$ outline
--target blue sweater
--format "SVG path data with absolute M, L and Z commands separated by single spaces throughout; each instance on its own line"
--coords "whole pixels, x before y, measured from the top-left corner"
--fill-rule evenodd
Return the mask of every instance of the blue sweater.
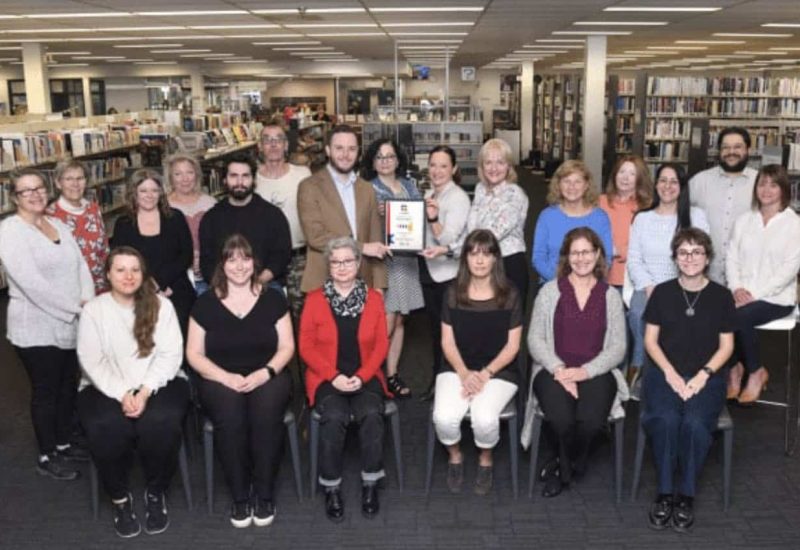
M 551 205 L 542 211 L 537 221 L 534 234 L 532 260 L 532 265 L 539 275 L 541 282 L 552 280 L 555 276 L 559 257 L 559 252 L 565 235 L 571 230 L 578 227 L 588 227 L 597 233 L 603 243 L 607 262 L 613 255 L 612 235 L 610 221 L 606 213 L 599 208 L 593 208 L 588 215 L 577 217 L 571 217 L 565 214 L 558 205 Z

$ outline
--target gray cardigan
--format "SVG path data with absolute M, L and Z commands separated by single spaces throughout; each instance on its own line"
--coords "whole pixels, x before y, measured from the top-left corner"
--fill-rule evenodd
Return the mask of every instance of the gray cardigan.
M 543 369 L 553 373 L 556 367 L 565 363 L 556 355 L 553 323 L 555 312 L 560 296 L 557 278 L 545 284 L 539 291 L 535 302 L 527 340 L 528 348 L 533 360 L 533 366 L 525 417 L 525 421 L 521 435 L 522 446 L 526 448 L 530 445 L 532 425 L 535 413 L 539 410 L 538 401 L 533 391 L 533 379 Z M 626 328 L 624 308 L 619 292 L 609 285 L 606 295 L 606 318 L 607 326 L 602 351 L 592 360 L 584 365 L 590 377 L 593 378 L 611 371 L 616 380 L 618 390 L 611 411 L 611 418 L 621 418 L 625 416 L 621 403 L 629 398 L 628 388 L 620 370 L 616 368 L 624 359 L 626 350 Z

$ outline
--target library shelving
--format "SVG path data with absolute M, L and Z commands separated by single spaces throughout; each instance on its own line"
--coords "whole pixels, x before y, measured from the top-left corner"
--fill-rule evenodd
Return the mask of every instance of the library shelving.
M 534 119 L 535 123 L 534 140 L 534 149 L 543 162 L 559 161 L 576 158 L 580 155 L 581 77 L 569 74 L 562 75 L 544 75 L 534 88 Z

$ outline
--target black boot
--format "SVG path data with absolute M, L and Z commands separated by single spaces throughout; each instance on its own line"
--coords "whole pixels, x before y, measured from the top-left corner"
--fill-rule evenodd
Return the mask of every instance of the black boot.
M 325 489 L 325 511 L 328 519 L 335 523 L 339 523 L 344 520 L 344 504 L 342 499 L 340 487 L 329 487 Z
M 362 490 L 362 513 L 365 518 L 370 519 L 374 517 L 378 514 L 380 507 L 379 502 L 377 485 L 373 483 L 374 484 L 363 485 Z

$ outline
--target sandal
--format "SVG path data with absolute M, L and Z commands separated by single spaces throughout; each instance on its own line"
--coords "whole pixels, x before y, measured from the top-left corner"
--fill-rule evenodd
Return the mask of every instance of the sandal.
M 409 387 L 403 382 L 399 375 L 395 374 L 387 378 L 387 384 L 388 388 L 393 395 L 397 398 L 402 399 L 411 398 L 411 391 Z

